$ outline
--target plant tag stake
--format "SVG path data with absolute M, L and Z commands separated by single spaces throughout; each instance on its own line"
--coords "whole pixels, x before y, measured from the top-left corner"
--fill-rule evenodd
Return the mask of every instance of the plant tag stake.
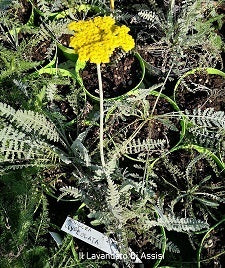
M 100 232 L 86 225 L 75 220 L 70 217 L 67 217 L 61 229 L 63 231 L 87 243 L 109 254 L 115 258 L 116 259 L 122 259 L 123 255 L 119 252 L 118 247 L 116 241 L 106 236 Z M 130 256 L 132 259 L 134 263 L 142 263 L 135 253 L 130 250 Z

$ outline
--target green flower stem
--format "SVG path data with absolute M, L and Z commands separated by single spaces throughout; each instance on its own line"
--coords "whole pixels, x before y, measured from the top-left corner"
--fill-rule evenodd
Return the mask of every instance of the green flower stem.
M 103 138 L 104 131 L 103 127 L 104 123 L 104 109 L 103 105 L 104 101 L 103 94 L 102 81 L 100 65 L 101 64 L 97 64 L 97 69 L 98 79 L 99 87 L 100 105 L 100 155 L 102 167 L 106 166 L 105 165 L 104 154 L 103 148 L 103 144 L 104 136 Z
M 110 0 L 110 8 L 113 13 L 114 10 L 114 0 Z

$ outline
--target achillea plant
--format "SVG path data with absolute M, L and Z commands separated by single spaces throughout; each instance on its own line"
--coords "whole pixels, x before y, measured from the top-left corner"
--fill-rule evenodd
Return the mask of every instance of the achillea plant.
M 86 61 L 90 60 L 90 62 L 98 64 L 103 63 L 109 63 L 110 57 L 115 49 L 116 48 L 121 48 L 126 52 L 134 48 L 134 41 L 132 37 L 128 33 L 130 29 L 124 25 L 120 26 L 115 25 L 115 19 L 109 16 L 103 17 L 97 17 L 91 20 L 85 21 L 71 22 L 68 26 L 69 29 L 74 31 L 75 35 L 71 38 L 70 42 L 70 46 L 74 48 L 75 52 L 79 55 L 79 61 Z
M 97 71 L 99 84 L 100 106 L 100 133 L 99 137 L 100 141 L 100 155 L 102 167 L 104 168 L 105 164 L 103 148 L 103 135 L 104 115 L 103 100 L 104 102 L 103 93 L 102 82 L 100 66 L 101 63 L 109 63 L 111 55 L 116 48 L 121 48 L 127 52 L 133 48 L 135 44 L 133 38 L 128 34 L 129 28 L 124 25 L 117 27 L 115 19 L 109 16 L 105 16 L 103 17 L 96 17 L 92 19 L 85 21 L 71 22 L 68 26 L 69 29 L 74 31 L 75 35 L 71 38 L 70 42 L 70 46 L 74 48 L 75 53 L 79 54 L 79 61 L 89 61 L 97 64 Z

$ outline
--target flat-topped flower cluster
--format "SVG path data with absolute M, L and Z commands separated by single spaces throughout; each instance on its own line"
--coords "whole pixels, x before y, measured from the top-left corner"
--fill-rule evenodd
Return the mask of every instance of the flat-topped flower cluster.
M 90 62 L 98 64 L 103 63 L 107 63 L 110 61 L 110 57 L 115 49 L 116 48 L 122 48 L 126 52 L 132 49 L 135 45 L 134 40 L 131 35 L 127 34 L 130 30 L 126 25 L 119 26 L 114 24 L 116 23 L 115 19 L 109 16 L 105 16 L 103 17 L 96 17 L 92 19 L 85 21 L 71 22 L 68 26 L 69 29 L 74 31 L 75 35 L 71 38 L 70 43 L 70 47 L 73 47 L 75 51 L 79 56 L 79 61 L 86 61 L 90 60 Z

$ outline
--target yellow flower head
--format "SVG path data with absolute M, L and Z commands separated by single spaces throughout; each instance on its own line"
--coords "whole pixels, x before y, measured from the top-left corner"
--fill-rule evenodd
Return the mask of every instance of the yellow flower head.
M 86 61 L 90 60 L 91 63 L 97 63 L 95 64 L 104 63 L 108 63 L 113 52 L 117 47 L 124 49 L 126 52 L 134 48 L 135 43 L 131 35 L 128 34 L 130 29 L 124 25 L 120 26 L 115 25 L 115 19 L 109 16 L 103 17 L 96 17 L 93 19 L 86 21 L 71 22 L 68 26 L 69 29 L 74 31 L 75 35 L 70 39 L 70 47 L 73 47 L 76 53 L 78 54 L 81 61 Z

